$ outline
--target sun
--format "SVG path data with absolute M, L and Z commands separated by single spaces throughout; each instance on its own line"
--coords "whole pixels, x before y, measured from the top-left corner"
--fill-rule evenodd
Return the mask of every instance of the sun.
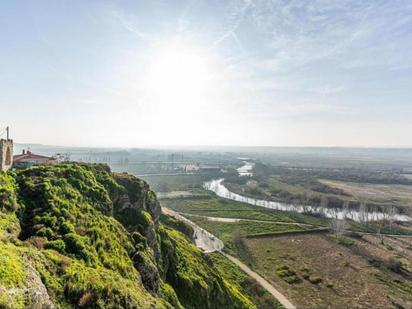
M 155 57 L 149 71 L 147 78 L 147 85 L 146 87 L 147 99 L 156 105 L 161 105 L 164 109 L 167 105 L 174 110 L 185 108 L 192 106 L 201 99 L 207 97 L 211 89 L 211 79 L 212 75 L 210 59 L 204 52 L 186 48 L 175 47 L 166 49 Z

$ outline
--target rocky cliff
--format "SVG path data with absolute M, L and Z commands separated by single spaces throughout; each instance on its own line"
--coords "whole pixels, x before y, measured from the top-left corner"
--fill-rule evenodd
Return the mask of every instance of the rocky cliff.
M 161 207 L 155 195 L 145 182 L 127 174 L 113 174 L 106 165 L 74 164 L 66 164 L 54 166 L 40 166 L 14 172 L 0 173 L 0 308 L 206 308 L 255 308 L 249 299 L 240 293 L 236 286 L 221 277 L 210 259 L 192 244 L 190 240 L 182 231 L 187 233 L 188 229 L 169 218 L 160 219 Z

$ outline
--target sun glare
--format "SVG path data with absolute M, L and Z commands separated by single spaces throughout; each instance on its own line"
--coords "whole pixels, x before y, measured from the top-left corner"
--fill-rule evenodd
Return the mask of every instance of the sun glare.
M 199 98 L 205 98 L 209 90 L 211 74 L 210 63 L 208 57 L 199 52 L 187 49 L 172 48 L 174 49 L 169 49 L 155 57 L 148 75 L 146 91 L 147 91 L 147 99 L 156 105 L 167 105 L 175 110 L 192 105 L 199 101 Z

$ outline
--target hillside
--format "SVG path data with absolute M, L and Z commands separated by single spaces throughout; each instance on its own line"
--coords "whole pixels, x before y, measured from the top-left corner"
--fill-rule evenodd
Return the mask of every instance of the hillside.
M 15 172 L 0 173 L 0 308 L 148 308 L 255 308 L 249 298 L 240 293 L 237 285 L 223 278 L 209 257 L 196 248 L 185 234 L 187 228 L 169 218 L 160 221 L 161 208 L 156 196 L 145 182 L 127 174 L 112 173 L 106 165 L 65 164 L 54 166 L 40 166 Z

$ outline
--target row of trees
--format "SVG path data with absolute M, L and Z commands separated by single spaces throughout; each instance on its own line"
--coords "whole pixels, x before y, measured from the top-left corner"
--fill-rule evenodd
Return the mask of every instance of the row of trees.
M 398 209 L 394 206 L 390 206 L 386 207 L 369 209 L 365 202 L 361 202 L 359 208 L 356 213 L 351 213 L 357 216 L 349 216 L 349 202 L 345 202 L 341 210 L 330 210 L 333 213 L 330 228 L 337 237 L 341 236 L 345 233 L 349 226 L 347 219 L 350 218 L 354 219 L 365 226 L 365 231 L 374 232 L 380 237 L 381 241 L 383 241 L 383 230 L 389 231 L 386 234 L 393 232 L 393 224 L 397 221 L 399 213 Z M 406 211 L 406 216 L 412 219 L 412 201 Z

